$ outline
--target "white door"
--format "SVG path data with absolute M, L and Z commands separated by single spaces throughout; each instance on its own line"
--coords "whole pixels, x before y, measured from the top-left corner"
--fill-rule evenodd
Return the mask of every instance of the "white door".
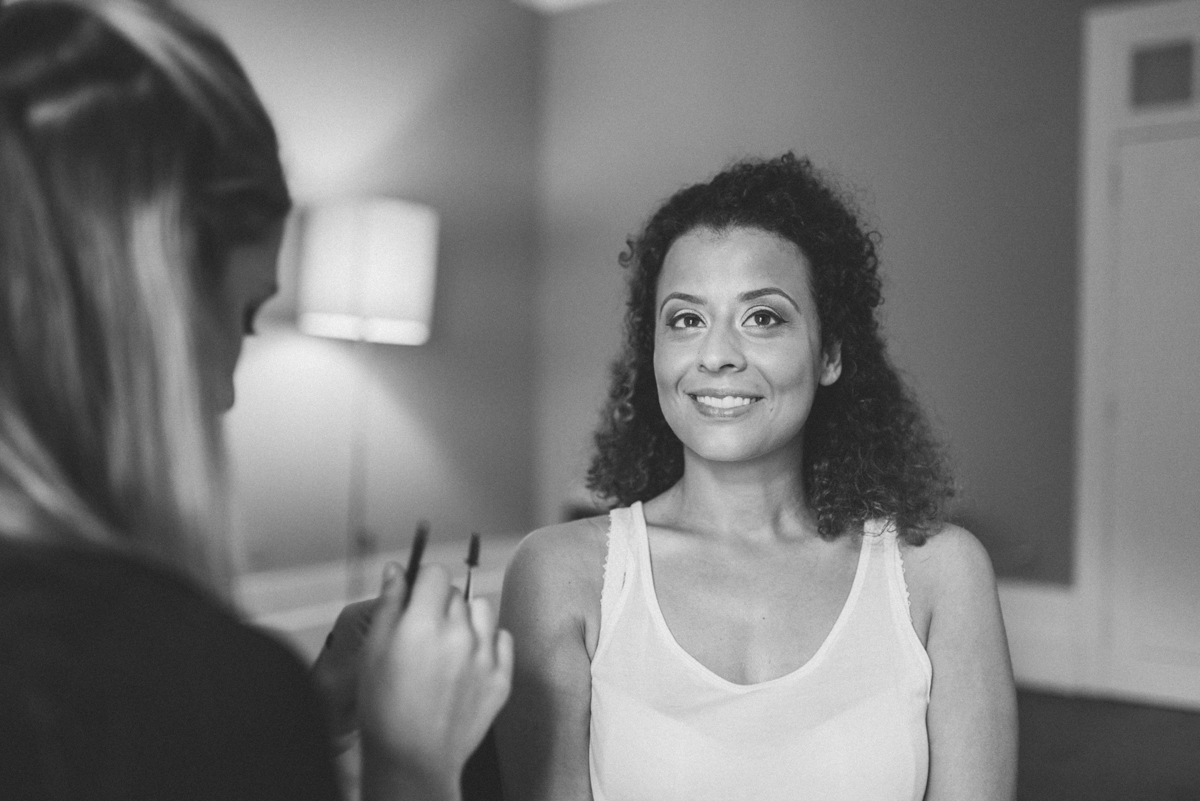
M 1079 579 L 1095 617 L 1092 622 L 1095 689 L 1119 696 L 1200 707 L 1200 2 L 1191 1 L 1099 12 L 1087 20 L 1083 215 Z

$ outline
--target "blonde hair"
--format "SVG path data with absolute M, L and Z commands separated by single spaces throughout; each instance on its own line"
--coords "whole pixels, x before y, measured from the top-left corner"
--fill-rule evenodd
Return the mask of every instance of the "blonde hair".
M 215 300 L 230 248 L 261 238 L 290 208 L 272 125 L 236 59 L 214 35 L 176 9 L 126 0 L 86 3 L 73 0 L 28 0 L 0 9 L 0 365 L 0 534 L 45 542 L 88 542 L 153 555 L 224 592 L 230 573 L 227 517 L 217 415 L 203 384 L 197 340 L 202 327 L 214 324 Z

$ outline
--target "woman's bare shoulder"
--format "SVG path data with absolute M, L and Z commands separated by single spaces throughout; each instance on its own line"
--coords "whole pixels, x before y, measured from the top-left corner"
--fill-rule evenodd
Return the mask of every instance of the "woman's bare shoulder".
M 603 567 L 607 546 L 608 516 L 596 516 L 548 526 L 533 531 L 522 540 L 508 568 L 509 572 L 530 573 L 537 575 L 549 572 L 561 576 L 570 575 L 582 578 Z
M 993 598 L 996 593 L 996 583 L 990 557 L 982 544 L 972 533 L 957 525 L 947 524 L 930 536 L 920 545 L 912 545 L 901 539 L 900 546 L 905 578 L 910 598 L 910 610 L 913 622 L 923 642 L 927 639 L 930 622 L 941 610 L 962 610 Z
M 588 712 L 591 694 L 590 661 L 597 643 L 603 569 L 607 546 L 607 517 L 596 517 L 545 527 L 526 535 L 509 564 L 501 596 L 500 625 L 512 633 L 515 651 L 512 695 L 496 722 L 496 736 L 506 796 L 521 798 L 582 798 L 588 795 Z
M 967 589 L 989 589 L 994 587 L 995 581 L 991 560 L 984 546 L 972 533 L 957 525 L 946 524 L 919 546 L 901 543 L 906 575 L 910 582 L 927 584 L 939 594 Z
M 594 599 L 597 606 L 603 579 L 603 568 L 607 550 L 608 516 L 597 516 L 549 526 L 535 530 L 523 539 L 507 568 L 502 597 L 535 601 L 540 607 L 547 603 L 560 604 L 559 608 L 576 610 L 589 599 Z

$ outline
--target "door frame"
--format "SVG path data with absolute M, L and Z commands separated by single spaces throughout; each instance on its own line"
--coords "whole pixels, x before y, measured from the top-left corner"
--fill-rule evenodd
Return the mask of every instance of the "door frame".
M 1109 504 L 1111 480 L 1109 459 L 1115 410 L 1110 381 L 1114 351 L 1113 311 L 1117 300 L 1114 291 L 1117 174 L 1113 167 L 1118 144 L 1149 130 L 1200 121 L 1200 102 L 1194 101 L 1186 108 L 1133 112 L 1125 100 L 1129 85 L 1127 55 L 1134 43 L 1184 38 L 1175 32 L 1200 16 L 1200 0 L 1176 0 L 1172 2 L 1087 10 L 1083 19 L 1081 164 L 1079 194 L 1078 372 L 1076 386 L 1076 441 L 1074 501 L 1074 577 L 1069 587 L 1002 579 L 999 588 L 1017 680 L 1022 686 L 1200 709 L 1200 687 L 1192 698 L 1151 693 L 1123 684 L 1113 669 L 1113 598 L 1105 589 L 1112 586 L 1114 545 Z M 1193 63 L 1193 91 L 1200 90 L 1196 67 Z

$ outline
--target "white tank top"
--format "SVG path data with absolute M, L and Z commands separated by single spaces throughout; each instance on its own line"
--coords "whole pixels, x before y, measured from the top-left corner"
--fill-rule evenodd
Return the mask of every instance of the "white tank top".
M 600 634 L 591 666 L 590 773 L 594 801 L 702 801 L 812 799 L 823 801 L 909 801 L 923 798 L 928 774 L 927 708 L 932 674 L 929 659 L 913 628 L 895 528 L 874 520 L 866 525 L 854 580 L 847 600 L 827 638 L 807 663 L 782 677 L 750 685 L 732 683 L 706 668 L 676 643 L 665 622 L 655 594 L 646 526 L 640 502 L 611 512 L 601 603 Z

